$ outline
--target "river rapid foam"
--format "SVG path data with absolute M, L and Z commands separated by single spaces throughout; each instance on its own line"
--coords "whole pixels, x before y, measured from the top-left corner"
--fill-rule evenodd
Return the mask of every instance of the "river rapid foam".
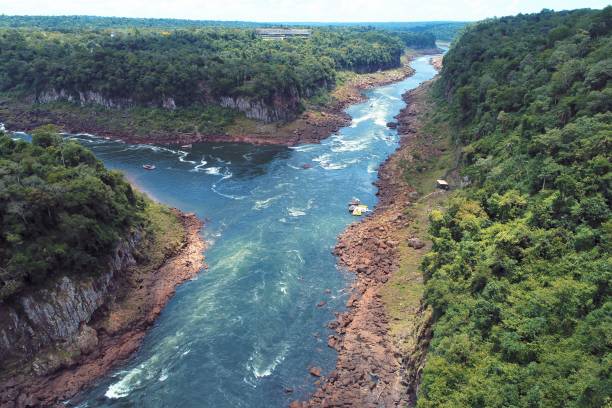
M 207 220 L 204 235 L 211 245 L 206 253 L 209 269 L 180 287 L 144 340 L 142 347 L 131 360 L 70 403 L 83 407 L 121 407 L 126 406 L 161 407 L 284 407 L 293 399 L 305 398 L 315 389 L 307 368 L 318 365 L 325 374 L 335 367 L 336 353 L 325 345 L 330 331 L 325 326 L 344 305 L 352 276 L 339 269 L 331 252 L 338 234 L 355 220 L 346 210 L 346 203 L 355 196 L 371 207 L 376 204 L 376 168 L 397 148 L 398 134 L 385 126 L 404 106 L 402 94 L 434 76 L 435 72 L 425 56 L 414 61 L 415 75 L 400 82 L 367 91 L 367 101 L 347 108 L 353 123 L 319 144 L 285 147 L 222 143 L 194 144 L 191 149 L 119 143 L 88 135 L 72 135 L 90 148 L 108 166 L 122 171 L 142 189 L 164 203 L 198 215 Z M 141 166 L 146 163 L 156 164 L 156 171 L 146 171 Z

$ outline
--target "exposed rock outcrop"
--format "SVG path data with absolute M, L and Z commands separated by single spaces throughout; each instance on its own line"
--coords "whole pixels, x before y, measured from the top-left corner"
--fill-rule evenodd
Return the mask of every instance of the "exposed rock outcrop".
M 404 211 L 419 195 L 404 181 L 401 163 L 410 154 L 428 144 L 427 135 L 420 130 L 424 109 L 424 98 L 430 83 L 425 84 L 403 96 L 408 105 L 398 116 L 400 139 L 400 148 L 381 165 L 377 182 L 379 201 L 372 216 L 352 225 L 340 236 L 334 252 L 339 258 L 339 264 L 356 273 L 356 280 L 352 287 L 352 293 L 347 302 L 347 312 L 337 314 L 337 319 L 328 324 L 336 333 L 328 337 L 328 346 L 339 352 L 335 370 L 322 376 L 319 387 L 308 402 L 294 401 L 292 407 L 397 407 L 414 406 L 427 349 L 431 336 L 431 310 L 421 305 L 404 317 L 411 328 L 408 339 L 395 337 L 391 332 L 391 323 L 381 291 L 400 267 L 400 243 L 406 240 L 406 229 L 411 221 Z M 425 252 L 428 248 L 421 239 L 413 239 L 412 250 Z
M 55 285 L 32 293 L 28 303 L 29 315 L 21 309 L 21 302 L 0 307 L 12 308 L 12 314 L 8 309 L 3 316 L 16 316 L 19 321 L 3 327 L 4 333 L 17 342 L 23 335 L 30 350 L 39 350 L 34 359 L 22 358 L 19 364 L 10 365 L 0 358 L 0 400 L 0 406 L 10 408 L 33 407 L 63 407 L 62 401 L 70 398 L 106 373 L 113 367 L 128 358 L 140 345 L 148 328 L 152 325 L 166 303 L 173 294 L 177 285 L 193 277 L 205 266 L 203 254 L 205 243 L 199 232 L 203 223 L 193 214 L 184 214 L 175 209 L 176 215 L 185 228 L 185 237 L 181 245 L 165 255 L 153 270 L 144 273 L 134 265 L 136 256 L 139 235 L 133 235 L 130 240 L 119 245 L 109 264 L 109 271 L 93 281 L 61 277 Z M 7 350 L 14 356 L 23 356 L 25 351 L 18 347 Z M 19 327 L 20 335 L 10 333 L 9 327 Z M 55 337 L 44 340 L 47 331 Z M 36 341 L 29 340 L 28 336 L 41 337 Z M 28 316 L 35 316 L 38 321 L 30 321 Z M 12 362 L 20 361 L 13 357 Z
M 270 104 L 260 99 L 253 99 L 246 97 L 236 97 L 224 96 L 219 99 L 219 104 L 224 107 L 234 109 L 244 113 L 249 118 L 261 121 L 266 123 L 282 121 L 287 121 L 295 118 L 299 110 L 300 99 L 294 91 L 291 96 L 284 97 L 276 96 Z
M 432 57 L 430 60 L 430 64 L 438 71 L 440 71 L 442 68 L 443 59 L 443 55 L 439 55 L 439 56 Z
M 413 238 L 409 238 L 407 241 L 408 246 L 413 248 L 416 249 L 420 249 L 424 247 L 426 245 L 425 244 L 422 240 L 417 237 L 411 237 Z
M 249 118 L 267 123 L 288 121 L 293 119 L 299 114 L 301 100 L 296 89 L 292 91 L 287 95 L 277 95 L 270 101 L 242 96 L 221 96 L 216 101 L 219 105 L 242 112 Z M 63 89 L 59 90 L 51 89 L 40 93 L 33 98 L 35 102 L 43 104 L 58 101 L 67 101 L 83 105 L 92 104 L 115 109 L 130 108 L 139 104 L 131 98 L 108 98 L 98 92 L 90 91 L 69 92 Z M 161 100 L 149 102 L 145 106 L 159 106 L 169 110 L 177 109 L 177 105 L 174 97 L 166 97 Z M 203 93 L 201 102 L 215 102 L 211 97 Z
M 133 118 L 129 112 L 119 109 L 108 109 L 104 111 L 88 109 L 78 110 L 56 109 L 51 106 L 47 107 L 42 104 L 33 108 L 31 104 L 35 98 L 24 104 L 0 98 L 0 108 L 7 106 L 3 119 L 8 128 L 25 131 L 50 123 L 58 125 L 67 133 L 88 133 L 134 143 L 185 144 L 200 142 L 232 142 L 257 144 L 295 145 L 305 143 L 316 143 L 350 124 L 352 119 L 343 111 L 349 105 L 363 101 L 362 90 L 399 81 L 411 75 L 415 71 L 406 63 L 399 68 L 359 75 L 331 91 L 332 101 L 324 106 L 313 106 L 300 115 L 302 99 L 313 96 L 315 88 L 298 91 L 287 92 L 287 96 L 276 96 L 271 102 L 251 98 L 213 95 L 203 86 L 199 89 L 203 103 L 215 103 L 242 111 L 247 116 L 258 120 L 253 124 L 244 126 L 237 124 L 215 134 L 201 133 L 197 130 L 161 129 L 148 129 L 144 133 L 138 126 L 134 126 Z M 106 107 L 133 106 L 134 102 L 130 100 L 106 100 L 99 95 L 71 95 L 66 92 L 53 91 L 39 95 L 39 102 L 65 100 L 82 103 L 99 103 Z M 179 104 L 171 96 L 154 104 L 169 109 L 173 109 Z M 331 90 L 333 84 L 323 82 L 316 84 L 316 89 L 326 88 Z M 425 50 L 408 56 L 413 58 L 429 51 Z
M 0 368 L 4 368 L 13 361 L 25 359 L 50 346 L 61 343 L 71 343 L 77 341 L 82 326 L 87 323 L 98 308 L 105 303 L 113 276 L 135 263 L 133 254 L 140 237 L 140 233 L 135 233 L 127 240 L 122 241 L 116 248 L 105 272 L 97 276 L 79 278 L 66 276 L 59 277 L 50 285 L 21 294 L 17 297 L 0 304 Z
M 134 101 L 128 98 L 108 98 L 102 95 L 101 93 L 93 91 L 83 91 L 76 94 L 71 93 L 65 90 L 57 90 L 54 89 L 42 92 L 35 97 L 35 102 L 40 103 L 47 103 L 57 101 L 66 101 L 78 103 L 82 105 L 89 104 L 96 104 L 108 108 L 123 108 L 130 107 L 135 105 Z

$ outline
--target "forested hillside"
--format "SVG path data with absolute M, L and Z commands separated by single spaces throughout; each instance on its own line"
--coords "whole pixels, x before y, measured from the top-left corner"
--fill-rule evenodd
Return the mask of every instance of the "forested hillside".
M 472 185 L 455 194 L 446 211 L 431 213 L 433 248 L 423 263 L 426 285 L 426 300 L 434 309 L 434 333 L 422 379 L 418 403 L 420 407 L 604 407 L 612 403 L 612 299 L 610 295 L 612 222 L 610 218 L 611 183 L 610 168 L 612 133 L 612 6 L 601 11 L 583 10 L 557 13 L 545 10 L 539 14 L 493 19 L 471 26 L 444 58 L 444 66 L 435 92 L 455 129 L 458 142 L 463 145 L 463 172 Z
M 393 32 L 364 28 L 317 29 L 311 38 L 282 41 L 267 41 L 256 36 L 254 30 L 212 28 L 192 30 L 78 30 L 61 32 L 32 29 L 0 29 L 0 91 L 22 98 L 30 97 L 41 103 L 61 99 L 114 107 L 136 106 L 184 107 L 196 104 L 220 104 L 223 98 L 233 98 L 235 104 L 245 104 L 239 98 L 244 98 L 249 103 L 296 112 L 301 108 L 301 100 L 334 87 L 336 70 L 349 70 L 357 72 L 370 72 L 399 66 L 402 53 L 406 47 L 434 48 L 434 36 L 427 33 Z M 282 119 L 283 115 L 273 115 L 272 119 Z
M 73 141 L 63 140 L 51 125 L 33 131 L 32 143 L 14 140 L 0 131 L 0 237 L 0 302 L 28 286 L 38 285 L 59 274 L 72 275 L 88 275 L 97 273 L 107 268 L 107 261 L 119 239 L 125 237 L 131 228 L 144 222 L 143 210 L 147 204 L 132 189 L 120 173 L 107 170 L 92 152 Z

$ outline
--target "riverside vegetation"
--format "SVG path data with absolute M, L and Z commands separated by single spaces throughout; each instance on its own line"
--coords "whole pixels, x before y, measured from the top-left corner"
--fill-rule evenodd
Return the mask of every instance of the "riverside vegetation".
M 0 302 L 11 299 L 27 289 L 42 287 L 49 281 L 62 274 L 70 276 L 93 276 L 107 269 L 107 260 L 112 254 L 118 242 L 135 230 L 141 230 L 147 239 L 143 239 L 143 245 L 149 246 L 141 255 L 152 259 L 151 263 L 157 265 L 179 247 L 185 235 L 178 219 L 165 207 L 153 202 L 130 186 L 120 172 L 106 169 L 100 160 L 96 159 L 92 152 L 74 141 L 63 139 L 52 124 L 33 130 L 31 143 L 11 139 L 8 134 L 0 133 L 0 219 L 2 227 L 0 238 Z
M 119 172 L 107 170 L 92 152 L 73 141 L 63 141 L 53 126 L 47 126 L 34 130 L 31 143 L 12 140 L 8 134 L 0 134 L 0 220 L 2 224 L 2 234 L 0 238 L 0 302 L 16 294 L 26 287 L 40 285 L 58 273 L 81 274 L 94 274 L 105 267 L 104 259 L 110 255 L 119 239 L 125 236 L 130 229 L 145 222 L 145 208 L 149 205 L 144 197 L 135 192 Z
M 472 185 L 455 193 L 443 210 L 434 210 L 429 218 L 433 247 L 422 263 L 425 281 L 424 299 L 433 310 L 433 334 L 419 392 L 418 407 L 501 406 L 593 407 L 611 404 L 612 313 L 610 247 L 612 224 L 610 217 L 610 162 L 612 78 L 612 6 L 600 11 L 584 10 L 557 13 L 545 10 L 540 13 L 484 21 L 468 28 L 445 57 L 441 76 L 434 87 L 438 117 L 449 121 L 456 143 L 462 146 L 462 173 Z M 407 167 L 407 177 L 421 170 Z
M 188 28 L 179 21 L 151 22 L 153 28 L 128 28 L 119 21 L 93 18 L 95 29 L 88 28 L 89 18 L 79 18 L 62 30 L 55 18 L 3 17 L 3 25 L 20 27 L 0 29 L 0 90 L 4 104 L 0 108 L 0 114 L 7 123 L 26 127 L 32 123 L 58 122 L 57 118 L 87 118 L 99 123 L 99 127 L 123 133 L 171 132 L 220 135 L 224 133 L 243 112 L 250 118 L 266 122 L 286 121 L 295 118 L 310 103 L 316 104 L 328 99 L 341 71 L 363 73 L 398 67 L 405 48 L 435 48 L 435 36 L 427 31 L 413 32 L 398 27 L 389 30 L 370 27 L 317 27 L 309 39 L 289 39 L 285 41 L 267 41 L 258 37 L 252 28 Z M 34 28 L 40 23 L 45 29 Z
M 152 201 L 131 187 L 120 172 L 107 170 L 92 152 L 74 141 L 62 138 L 55 127 L 49 125 L 33 130 L 31 143 L 0 133 L 0 339 L 0 406 L 55 406 L 90 384 L 137 349 L 144 335 L 180 283 L 195 276 L 203 266 L 204 242 L 199 233 L 202 224 L 194 214 L 185 214 Z
M 612 324 L 610 245 L 610 172 L 612 45 L 612 6 L 600 11 L 550 12 L 488 20 L 469 27 L 444 58 L 444 66 L 430 96 L 425 131 L 438 132 L 447 153 L 439 156 L 445 163 L 423 160 L 410 152 L 414 160 L 399 163 L 407 181 L 424 194 L 445 165 L 450 169 L 455 163 L 454 148 L 460 148 L 460 174 L 453 181 L 469 185 L 444 199 L 438 194 L 428 201 L 416 201 L 406 213 L 420 224 L 409 233 L 421 233 L 423 211 L 436 207 L 429 216 L 431 248 L 421 264 L 425 284 L 421 294 L 412 249 L 401 243 L 399 271 L 382 293 L 384 301 L 412 301 L 421 295 L 432 314 L 432 336 L 415 403 L 420 407 L 501 406 L 592 407 L 612 404 L 610 372 Z M 36 130 L 32 145 L 0 136 L 0 172 L 3 233 L 0 243 L 1 300 L 17 294 L 26 286 L 42 284 L 58 267 L 89 274 L 119 236 L 146 220 L 147 201 L 129 187 L 117 173 L 106 171 L 90 152 L 71 142 L 59 140 L 53 128 Z M 214 47 L 203 69 L 234 60 L 238 71 L 226 82 L 215 76 L 209 77 L 222 92 L 209 94 L 274 99 L 273 87 L 297 90 L 300 101 L 324 99 L 339 70 L 382 67 L 394 50 L 403 51 L 401 36 L 372 30 L 332 29 L 319 31 L 308 41 L 262 42 L 247 29 L 178 31 L 106 29 L 88 31 L 65 32 L 6 30 L 0 42 L 13 35 L 23 46 L 0 50 L 26 62 L 25 76 L 40 71 L 58 73 L 63 64 L 33 66 L 28 58 L 53 50 L 57 63 L 62 49 L 82 50 L 73 38 L 92 39 L 90 54 L 96 55 L 99 41 L 120 41 L 135 47 L 125 52 L 106 46 L 99 49 L 126 61 L 125 68 L 146 66 L 150 62 L 172 63 L 136 44 L 168 47 L 202 36 L 222 35 L 221 42 L 242 37 L 256 47 L 253 55 L 238 46 L 228 54 Z M 223 131 L 232 119 L 230 111 L 188 92 L 171 95 L 179 116 L 183 105 L 194 114 L 184 126 L 201 126 L 200 131 Z M 42 93 L 57 79 L 78 95 L 80 81 L 69 72 L 68 77 L 50 77 L 34 89 L 22 78 L 3 88 L 7 99 Z M 129 95 L 147 116 L 163 109 L 166 87 L 142 87 Z M 341 43 L 352 39 L 364 49 L 384 48 L 377 56 L 342 60 Z M 293 53 L 310 55 L 313 66 L 301 77 L 278 68 L 290 63 Z M 390 304 L 391 333 L 404 330 L 402 314 L 420 306 L 415 301 L 402 308 Z M 83 52 L 84 61 L 74 60 L 76 70 L 91 68 L 107 58 L 92 59 Z M 246 77 L 239 69 L 240 61 L 258 62 L 257 57 L 266 56 Z M 159 72 L 158 79 L 180 77 L 183 66 Z M 11 58 L 4 59 L 0 83 L 7 84 Z M 111 77 L 95 78 L 96 92 L 115 92 L 102 84 Z M 317 52 L 317 40 L 330 46 Z M 12 113 L 5 105 L 3 115 Z

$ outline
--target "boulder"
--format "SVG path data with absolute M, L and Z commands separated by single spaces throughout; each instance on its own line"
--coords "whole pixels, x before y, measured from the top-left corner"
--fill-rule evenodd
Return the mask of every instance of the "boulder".
M 328 341 L 327 343 L 328 347 L 335 349 L 338 344 L 338 338 L 335 336 L 331 335 L 328 337 Z
M 396 122 L 388 122 L 387 125 L 388 128 L 392 129 L 396 129 L 398 127 L 398 123 Z
M 411 247 L 415 249 L 420 249 L 424 247 L 425 245 L 425 243 L 421 240 L 418 238 L 415 237 L 408 239 L 407 243 L 409 247 Z
M 98 344 L 98 338 L 96 330 L 88 325 L 84 324 L 81 329 L 76 339 L 76 345 L 79 350 L 82 354 L 89 354 L 97 348 Z
M 311 367 L 309 370 L 309 372 L 312 376 L 317 377 L 321 377 L 321 369 L 318 367 Z

